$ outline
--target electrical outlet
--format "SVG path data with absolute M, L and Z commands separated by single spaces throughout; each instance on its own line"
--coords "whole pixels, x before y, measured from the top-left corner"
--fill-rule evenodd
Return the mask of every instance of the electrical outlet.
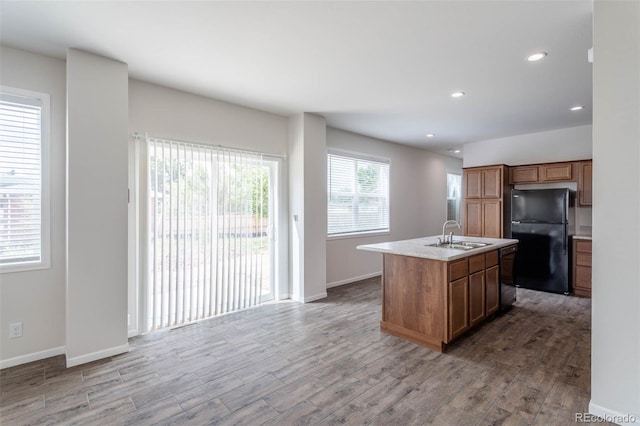
M 10 339 L 22 337 L 23 333 L 23 325 L 22 321 L 17 323 L 13 323 L 9 325 L 9 337 Z

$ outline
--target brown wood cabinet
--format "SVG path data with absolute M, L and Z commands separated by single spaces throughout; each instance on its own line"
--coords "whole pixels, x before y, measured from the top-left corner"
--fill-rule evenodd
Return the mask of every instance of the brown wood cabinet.
M 482 199 L 498 199 L 502 198 L 502 189 L 503 176 L 502 178 L 503 171 L 503 167 L 489 167 L 481 170 L 482 174 Z
M 481 237 L 483 232 L 483 215 L 482 200 L 468 199 L 465 201 L 463 213 L 463 221 L 464 235 L 471 236 Z
M 482 200 L 482 236 L 492 238 L 502 238 L 503 234 L 503 216 L 502 201 L 498 200 Z
M 449 322 L 448 339 L 451 340 L 457 337 L 466 331 L 469 327 L 468 290 L 468 278 L 466 277 L 449 283 L 449 288 L 448 292 L 449 297 L 448 312 Z
M 469 276 L 469 325 L 472 326 L 483 320 L 485 316 L 485 254 L 479 254 L 468 258 L 470 275 Z
M 543 182 L 568 181 L 576 180 L 573 177 L 573 167 L 571 162 L 567 162 L 563 163 L 555 163 L 532 165 L 516 166 L 510 168 L 509 181 L 510 184 L 521 184 Z
M 544 164 L 539 166 L 539 179 L 541 182 L 560 181 L 572 181 L 572 163 L 554 163 L 552 164 Z
M 502 238 L 503 221 L 502 208 L 502 201 L 498 200 L 467 200 L 465 203 L 464 235 L 470 236 L 496 238 Z
M 519 166 L 510 168 L 510 177 L 509 182 L 512 184 L 531 183 L 535 183 L 539 181 L 538 172 L 538 165 L 532 166 Z
M 577 182 L 577 187 L 578 191 L 576 203 L 579 206 L 592 206 L 592 181 L 593 177 L 592 166 L 592 160 L 585 160 L 583 161 L 513 166 L 509 168 L 509 184 L 523 184 L 545 182 L 553 182 L 570 181 Z
M 579 162 L 578 196 L 578 205 L 583 206 L 592 206 L 592 161 Z
M 447 336 L 449 342 L 462 334 L 470 328 L 482 322 L 499 309 L 499 284 L 498 261 L 498 250 L 476 255 L 449 263 L 449 299 L 448 308 L 449 326 Z M 463 301 L 463 294 L 467 296 Z M 466 289 L 461 289 L 464 284 Z
M 499 260 L 498 251 L 493 251 L 485 253 L 485 288 L 486 286 L 485 312 L 487 316 L 491 315 L 498 311 L 499 307 L 500 278 L 499 275 Z
M 499 307 L 499 293 L 500 289 L 499 276 L 499 265 L 486 268 L 485 275 L 486 297 L 486 304 L 485 311 L 487 316 L 491 315 L 498 311 Z
M 574 239 L 573 242 L 573 285 L 575 296 L 591 297 L 592 279 L 591 281 L 592 271 L 592 240 Z
M 463 334 L 472 327 L 478 325 L 498 310 L 498 250 L 491 251 L 449 262 L 384 253 L 383 258 L 382 303 L 382 314 L 381 329 L 388 333 L 439 351 L 444 351 L 446 345 Z
M 465 235 L 481 237 L 502 238 L 505 233 L 506 224 L 505 219 L 510 217 L 510 213 L 504 211 L 507 205 L 503 201 L 509 198 L 510 190 L 507 183 L 508 173 L 508 168 L 503 165 L 463 169 L 463 191 L 465 195 L 463 209 L 463 231 Z
M 465 173 L 464 179 L 465 183 L 464 182 L 465 189 L 464 191 L 465 197 L 470 199 L 477 198 L 482 198 L 482 169 L 477 169 L 475 170 L 470 170 Z

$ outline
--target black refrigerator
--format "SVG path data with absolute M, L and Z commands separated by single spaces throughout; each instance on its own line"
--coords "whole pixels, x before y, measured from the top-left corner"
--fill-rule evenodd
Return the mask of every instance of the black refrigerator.
M 569 210 L 573 193 L 568 189 L 547 189 L 521 190 L 513 189 L 511 199 L 512 238 L 520 240 L 515 261 L 515 272 L 518 287 L 557 293 L 569 294 L 570 290 L 569 261 Z

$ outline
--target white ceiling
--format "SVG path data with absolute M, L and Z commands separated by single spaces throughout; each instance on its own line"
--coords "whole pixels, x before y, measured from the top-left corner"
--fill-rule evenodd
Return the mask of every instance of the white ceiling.
M 142 1 L 81 2 L 55 1 L 1 1 L 0 6 L 1 43 L 63 59 L 69 46 L 127 62 L 132 77 L 279 114 L 313 112 L 326 117 L 328 125 L 387 140 L 443 152 L 469 142 L 591 123 L 592 71 L 586 55 L 592 39 L 592 0 L 554 1 L 526 0 L 480 1 L 290 1 L 286 2 Z M 525 58 L 535 51 L 548 51 L 548 58 L 531 64 Z M 449 94 L 462 89 L 467 96 L 453 100 Z M 586 105 L 582 112 L 569 112 L 569 106 Z M 425 139 L 426 133 L 436 133 L 435 138 Z

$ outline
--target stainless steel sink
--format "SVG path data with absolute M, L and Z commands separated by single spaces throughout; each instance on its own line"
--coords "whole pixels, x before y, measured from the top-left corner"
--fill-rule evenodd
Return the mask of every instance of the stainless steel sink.
M 425 246 L 444 248 L 450 249 L 467 250 L 484 247 L 490 245 L 490 243 L 485 243 L 469 241 L 465 241 L 461 240 L 462 241 L 455 241 L 452 243 L 436 243 L 428 244 Z

